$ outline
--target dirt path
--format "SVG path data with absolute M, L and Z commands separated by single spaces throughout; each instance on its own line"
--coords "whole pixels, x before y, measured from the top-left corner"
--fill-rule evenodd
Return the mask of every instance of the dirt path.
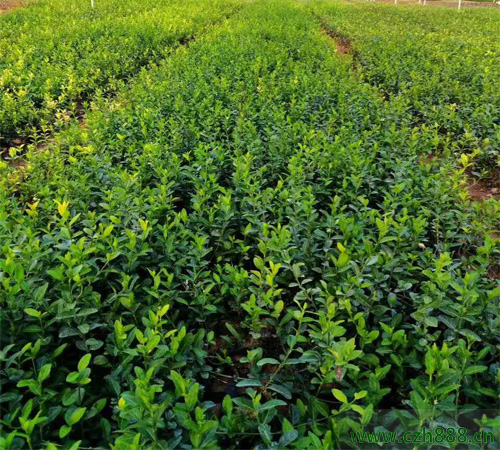
M 18 7 L 22 5 L 22 1 L 8 0 L 0 0 L 0 14 L 4 13 L 10 10 Z
M 341 35 L 334 30 L 328 26 L 326 22 L 317 17 L 321 24 L 321 28 L 324 34 L 331 38 L 335 46 L 336 52 L 341 55 L 345 55 L 351 53 L 351 47 L 349 39 Z

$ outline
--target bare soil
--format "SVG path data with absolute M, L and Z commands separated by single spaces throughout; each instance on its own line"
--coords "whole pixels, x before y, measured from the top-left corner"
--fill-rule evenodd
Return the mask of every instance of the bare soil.
M 476 201 L 480 201 L 487 200 L 493 198 L 500 199 L 500 169 L 495 169 L 489 179 L 483 180 L 478 180 L 471 177 L 469 178 L 468 187 L 469 192 L 472 199 Z
M 16 8 L 22 5 L 21 1 L 1 0 L 0 1 L 0 14 L 8 11 L 9 10 Z
M 327 25 L 324 21 L 321 21 L 322 31 L 333 40 L 337 54 L 343 55 L 350 54 L 352 51 L 350 41 L 347 37 L 341 35 L 330 28 Z
M 427 163 L 429 164 L 433 162 L 436 157 L 437 159 L 437 155 L 433 153 L 428 153 L 430 154 L 423 154 L 419 159 L 420 163 Z
M 336 52 L 343 55 L 348 54 L 349 54 L 351 50 L 349 42 L 345 40 L 335 39 L 335 44 Z

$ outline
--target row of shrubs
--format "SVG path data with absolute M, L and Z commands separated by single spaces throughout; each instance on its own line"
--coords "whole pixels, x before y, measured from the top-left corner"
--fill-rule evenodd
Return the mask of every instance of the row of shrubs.
M 497 38 L 500 11 L 492 8 L 470 8 L 459 14 L 451 8 L 423 8 L 419 5 L 396 8 L 389 5 L 321 1 L 312 3 L 310 8 L 323 19 L 329 29 L 350 39 L 354 64 L 362 68 L 360 74 L 364 80 L 375 85 L 385 97 L 405 107 L 410 115 L 410 122 L 416 126 L 425 125 L 438 133 L 440 141 L 439 151 L 452 151 L 456 154 L 466 153 L 475 155 L 473 176 L 487 178 L 498 178 L 500 159 L 500 43 Z
M 0 182 L 1 421 L 0 444 L 6 449 L 99 447 L 116 449 L 321 448 L 355 447 L 349 432 L 458 427 L 466 413 L 477 413 L 476 429 L 491 431 L 496 422 L 482 411 L 495 409 L 499 373 L 497 340 L 499 287 L 494 270 L 500 247 L 494 231 L 500 210 L 498 202 L 472 203 L 462 185 L 466 167 L 457 168 L 452 154 L 428 161 L 425 155 L 440 151 L 435 128 L 412 126 L 406 103 L 388 101 L 338 54 L 308 5 L 285 1 L 242 2 L 240 12 L 138 76 L 114 98 L 99 98 L 82 126 L 74 121 L 44 149 L 29 148 L 23 165 L 3 167 Z
M 39 141 L 56 129 L 65 126 L 72 117 L 81 115 L 91 99 L 115 92 L 133 75 L 149 63 L 153 63 L 169 54 L 171 50 L 238 8 L 238 3 L 229 1 L 155 0 L 96 0 L 94 9 L 89 1 L 61 0 L 40 0 L 2 16 L 0 30 L 0 147 L 7 147 L 18 139 Z

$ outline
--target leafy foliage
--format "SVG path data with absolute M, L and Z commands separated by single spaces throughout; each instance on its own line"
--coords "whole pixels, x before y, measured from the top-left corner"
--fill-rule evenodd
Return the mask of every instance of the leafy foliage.
M 236 15 L 138 75 L 113 98 L 98 98 L 83 128 L 74 120 L 46 149 L 29 149 L 24 167 L 3 167 L 0 183 L 1 408 L 1 445 L 6 448 L 72 448 L 98 446 L 117 450 L 179 448 L 329 448 L 351 445 L 347 431 L 389 426 L 397 419 L 405 427 L 455 426 L 463 410 L 492 409 L 498 394 L 498 306 L 500 287 L 490 272 L 499 257 L 500 243 L 494 232 L 500 207 L 496 200 L 474 205 L 462 187 L 464 173 L 450 153 L 438 163 L 423 163 L 422 156 L 439 148 L 434 129 L 412 126 L 406 104 L 384 100 L 377 88 L 352 71 L 349 61 L 337 55 L 307 5 L 276 1 L 245 3 Z M 393 416 L 383 420 L 375 411 L 393 409 Z M 493 424 L 486 419 L 478 425 L 488 431 Z
M 448 8 L 423 8 L 418 5 L 401 8 L 377 4 L 368 5 L 364 4 L 348 5 L 343 2 L 314 2 L 314 11 L 339 34 L 349 36 L 355 60 L 362 69 L 363 79 L 379 88 L 383 94 L 406 109 L 410 121 L 418 125 L 426 124 L 441 140 L 440 149 L 453 151 L 457 154 L 476 151 L 476 157 L 475 170 L 487 172 L 500 163 L 500 42 L 492 37 L 498 34 L 499 12 L 488 8 L 479 11 L 466 10 L 461 14 L 451 14 Z
M 95 96 L 117 91 L 130 76 L 138 72 L 141 67 L 166 55 L 174 48 L 234 9 L 236 5 L 225 1 L 207 2 L 162 0 L 158 1 L 116 0 L 100 0 L 96 8 L 91 9 L 89 1 L 41 0 L 4 16 L 0 29 L 0 143 L 9 143 L 19 135 L 23 136 L 30 132 L 39 140 L 50 131 L 52 125 L 59 127 L 66 125 L 70 118 L 81 113 L 82 103 Z

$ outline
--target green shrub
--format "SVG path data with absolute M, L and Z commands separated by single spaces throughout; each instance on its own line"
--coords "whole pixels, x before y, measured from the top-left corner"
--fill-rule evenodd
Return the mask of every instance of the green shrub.
M 499 372 L 497 338 L 499 286 L 491 271 L 499 257 L 499 240 L 494 233 L 500 208 L 497 200 L 473 204 L 462 187 L 465 169 L 456 170 L 453 152 L 444 150 L 442 161 L 427 163 L 421 159 L 441 145 L 433 127 L 412 128 L 406 105 L 385 101 L 373 84 L 362 82 L 344 58 L 335 55 L 330 38 L 321 34 L 318 20 L 294 2 L 248 2 L 238 14 L 138 76 L 113 99 L 98 99 L 83 128 L 75 122 L 44 149 L 29 148 L 25 167 L 3 167 L 0 188 L 1 409 L 1 443 L 4 448 L 71 448 L 98 446 L 120 450 L 179 448 L 338 448 L 352 445 L 348 432 L 390 426 L 399 413 L 399 427 L 412 428 L 456 425 L 464 411 L 494 409 Z M 391 416 L 377 411 L 395 409 Z M 493 421 L 480 424 L 489 431 Z
M 482 172 L 490 172 L 500 164 L 500 43 L 495 37 L 498 33 L 499 10 L 489 8 L 469 8 L 460 14 L 449 8 L 423 8 L 419 5 L 396 8 L 391 5 L 333 2 L 322 1 L 313 3 L 314 11 L 334 30 L 349 37 L 356 64 L 360 66 L 363 79 L 377 87 L 390 100 L 404 106 L 409 115 L 409 120 L 418 127 L 423 123 L 437 131 L 444 145 L 450 145 L 457 154 L 479 150 L 475 165 L 478 175 Z
M 133 75 L 150 62 L 156 62 L 166 56 L 174 48 L 235 9 L 237 5 L 228 1 L 207 2 L 162 0 L 158 1 L 116 0 L 96 0 L 94 10 L 90 6 L 90 1 L 39 0 L 0 19 L 0 146 L 11 144 L 15 137 L 49 132 L 53 124 L 59 127 L 65 126 L 72 117 L 82 113 L 83 104 L 97 96 L 104 95 L 117 91 Z

